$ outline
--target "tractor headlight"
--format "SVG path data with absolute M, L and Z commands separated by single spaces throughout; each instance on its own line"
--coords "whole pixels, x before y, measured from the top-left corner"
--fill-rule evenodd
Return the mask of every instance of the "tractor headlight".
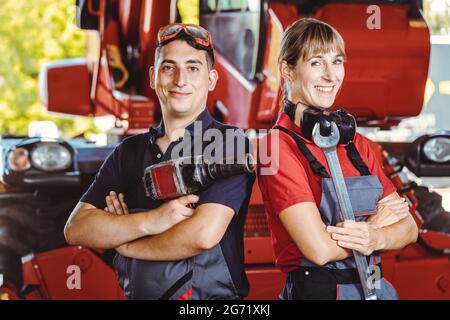
M 426 157 L 431 161 L 439 163 L 444 163 L 450 161 L 450 139 L 447 137 L 439 137 L 439 136 L 430 139 L 424 143 L 423 148 L 423 152 Z
M 12 150 L 8 153 L 7 160 L 9 167 L 14 171 L 21 172 L 29 169 L 31 166 L 29 155 L 29 153 L 27 149 L 20 147 Z
M 72 155 L 69 149 L 62 145 L 57 143 L 51 142 L 43 142 L 33 149 L 31 153 L 31 161 L 34 167 L 46 171 L 58 171 L 67 169 L 71 165 L 72 161 Z

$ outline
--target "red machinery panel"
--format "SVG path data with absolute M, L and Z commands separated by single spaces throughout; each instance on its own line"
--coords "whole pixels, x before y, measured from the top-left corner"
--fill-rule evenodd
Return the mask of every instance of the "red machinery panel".
M 41 101 L 43 105 L 47 106 L 48 111 L 67 114 L 89 116 L 92 112 L 92 103 L 89 96 L 90 86 L 90 75 L 86 63 L 86 59 L 82 58 L 67 59 L 50 62 L 42 67 L 39 77 L 40 95 Z
M 342 91 L 335 104 L 344 106 L 348 111 L 356 116 L 368 120 L 382 120 L 386 118 L 403 118 L 418 115 L 422 108 L 429 63 L 430 47 L 430 35 L 427 26 L 423 20 L 412 20 L 407 16 L 409 5 L 401 6 L 379 5 L 381 21 L 380 29 L 367 29 L 367 20 L 370 15 L 366 12 L 367 5 L 330 4 L 320 9 L 317 13 L 317 18 L 333 25 L 342 35 L 346 43 L 348 62 L 346 66 L 346 77 Z
M 346 75 L 342 89 L 334 105 L 343 107 L 357 117 L 359 123 L 365 125 L 391 126 L 398 123 L 401 119 L 419 114 L 422 108 L 430 55 L 430 33 L 423 18 L 414 20 L 408 16 L 409 5 L 379 5 L 381 21 L 380 29 L 369 29 L 366 24 L 371 14 L 367 13 L 367 4 L 342 3 L 325 5 L 319 9 L 313 17 L 331 24 L 341 33 L 346 44 L 347 61 L 346 66 Z M 281 40 L 281 33 L 292 23 L 302 17 L 295 5 L 276 2 L 269 4 L 269 9 L 266 15 L 267 23 L 265 34 L 264 58 L 261 71 L 263 82 L 246 80 L 219 52 L 217 62 L 221 85 L 210 95 L 210 103 L 221 101 L 225 107 L 225 120 L 229 123 L 244 127 L 264 128 L 270 126 L 276 118 L 279 107 L 279 79 L 277 61 Z
M 67 247 L 33 255 L 27 256 L 23 258 L 23 275 L 24 285 L 32 286 L 36 286 L 37 290 L 27 295 L 27 299 L 75 300 L 84 299 L 82 300 L 100 299 L 104 300 L 119 299 L 124 299 L 124 295 L 119 286 L 115 272 L 95 254 L 91 250 L 80 247 Z M 80 277 L 79 287 L 71 287 L 71 276 Z M 78 269 L 80 274 L 76 274 Z

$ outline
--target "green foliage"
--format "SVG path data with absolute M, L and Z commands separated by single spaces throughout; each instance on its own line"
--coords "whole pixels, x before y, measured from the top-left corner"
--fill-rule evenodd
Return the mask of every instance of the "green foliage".
M 199 24 L 199 0 L 179 0 L 177 4 L 181 19 L 183 23 Z
M 450 0 L 424 0 L 423 3 L 424 14 L 428 25 L 430 30 L 430 35 L 450 35 Z
M 46 114 L 46 109 L 39 103 L 38 86 L 38 77 L 41 66 L 47 61 L 72 57 L 84 56 L 85 50 L 85 33 L 75 25 L 75 0 L 41 0 L 37 1 L 21 0 L 0 0 L 0 134 L 26 134 L 29 121 L 37 120 L 53 120 L 67 137 L 93 127 L 92 119 L 62 119 Z

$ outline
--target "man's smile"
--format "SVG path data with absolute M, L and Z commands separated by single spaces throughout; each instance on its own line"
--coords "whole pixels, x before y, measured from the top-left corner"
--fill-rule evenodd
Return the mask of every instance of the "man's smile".
M 188 92 L 183 92 L 174 90 L 170 90 L 168 91 L 170 95 L 170 96 L 177 97 L 185 97 L 190 95 L 192 93 Z

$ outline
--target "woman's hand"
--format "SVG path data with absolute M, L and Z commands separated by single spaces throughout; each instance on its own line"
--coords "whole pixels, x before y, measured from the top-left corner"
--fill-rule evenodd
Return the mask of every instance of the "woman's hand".
M 377 214 L 370 216 L 367 221 L 375 228 L 380 228 L 388 226 L 393 224 L 409 216 L 410 213 L 408 204 L 405 199 L 405 198 L 397 196 L 398 197 L 387 197 L 379 201 L 376 206 Z
M 385 241 L 382 231 L 365 222 L 345 221 L 339 223 L 335 226 L 328 226 L 327 231 L 331 234 L 331 238 L 337 241 L 337 243 L 340 247 L 357 251 L 366 256 L 370 255 L 375 251 L 383 249 Z
M 116 215 L 129 214 L 128 208 L 126 204 L 124 199 L 124 195 L 120 192 L 118 196 L 115 191 L 110 191 L 110 194 L 105 198 L 107 206 L 103 209 L 108 212 Z

